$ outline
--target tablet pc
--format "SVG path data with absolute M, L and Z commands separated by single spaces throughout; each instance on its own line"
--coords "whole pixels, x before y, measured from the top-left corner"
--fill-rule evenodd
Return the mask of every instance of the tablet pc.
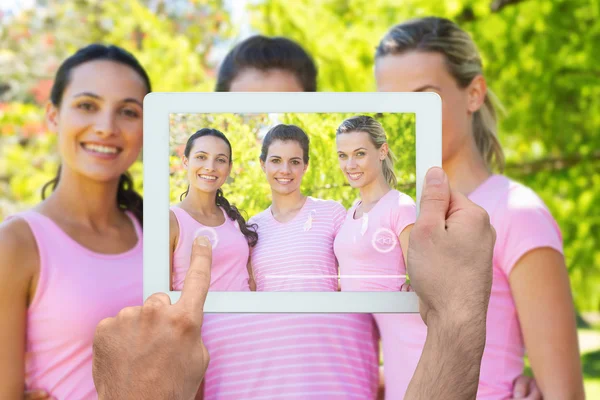
M 427 170 L 433 166 L 441 166 L 442 150 L 441 99 L 436 93 L 232 93 L 169 93 L 153 92 L 146 96 L 144 102 L 144 141 L 143 152 L 144 164 L 144 266 L 143 276 L 144 300 L 155 292 L 168 293 L 174 303 L 181 293 L 172 289 L 169 242 L 169 211 L 181 189 L 177 184 L 176 176 L 182 145 L 187 137 L 202 128 L 221 129 L 230 139 L 234 154 L 242 149 L 249 157 L 241 164 L 235 164 L 233 176 L 223 188 L 243 203 L 239 193 L 242 187 L 235 182 L 264 180 L 263 189 L 266 181 L 260 170 L 259 156 L 253 142 L 260 148 L 261 137 L 273 125 L 281 123 L 294 123 L 302 127 L 311 139 L 311 146 L 318 144 L 331 148 L 330 158 L 311 159 L 309 165 L 315 187 L 304 187 L 311 196 L 339 201 L 347 208 L 358 199 L 359 191 L 344 184 L 345 178 L 340 170 L 336 171 L 335 124 L 352 115 L 368 115 L 380 120 L 386 131 L 390 149 L 403 137 L 401 151 L 415 156 L 412 164 L 395 165 L 400 179 L 400 191 L 408 193 L 416 203 L 418 215 L 422 184 Z M 418 313 L 418 299 L 414 292 L 380 291 L 218 291 L 210 290 L 205 303 L 205 312 L 213 313 Z M 373 237 L 372 245 L 378 252 L 387 252 L 394 244 L 394 238 Z M 250 210 L 252 215 L 269 203 L 268 197 L 260 196 L 261 206 L 256 210 Z M 238 128 L 234 134 L 225 129 L 234 122 Z M 322 142 L 312 139 L 317 126 Z M 333 185 L 339 189 L 329 197 L 327 190 Z M 346 278 L 369 279 L 366 275 Z

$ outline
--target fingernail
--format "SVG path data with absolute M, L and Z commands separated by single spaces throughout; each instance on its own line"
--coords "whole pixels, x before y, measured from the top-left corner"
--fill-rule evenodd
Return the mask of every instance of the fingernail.
M 431 168 L 430 168 L 426 175 L 426 184 L 429 185 L 439 185 L 443 182 L 445 175 L 445 173 L 442 168 L 437 167 L 433 167 Z
M 209 246 L 210 243 L 207 237 L 205 236 L 199 236 L 195 239 L 195 243 L 202 246 Z

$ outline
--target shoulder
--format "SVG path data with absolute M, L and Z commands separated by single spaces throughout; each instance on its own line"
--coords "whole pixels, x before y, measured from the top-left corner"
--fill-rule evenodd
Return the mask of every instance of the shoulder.
M 500 190 L 493 194 L 498 201 L 494 211 L 494 217 L 506 222 L 513 222 L 517 221 L 524 222 L 534 222 L 538 220 L 554 220 L 548 208 L 542 199 L 530 188 L 521 183 L 501 175 L 501 177 L 497 180 Z
M 416 207 L 416 203 L 414 199 L 410 196 L 404 193 L 394 189 L 390 190 L 392 192 L 389 197 L 389 201 L 402 207 L 403 206 Z
M 334 214 L 342 213 L 346 213 L 345 207 L 339 202 L 334 200 L 322 199 L 310 197 L 306 200 L 311 202 L 313 209 L 322 210 Z
M 268 215 L 267 213 L 270 213 L 270 207 L 253 216 L 248 220 L 248 225 L 252 225 L 256 224 L 256 225 L 260 226 Z
M 171 235 L 176 234 L 178 233 L 179 229 L 179 222 L 177 217 L 175 213 L 172 208 L 169 211 L 169 226 L 171 234 Z
M 34 235 L 27 221 L 17 215 L 5 221 L 0 224 L 0 280 L 6 283 L 11 282 L 15 282 L 20 279 L 28 279 L 33 276 L 39 263 L 39 253 L 37 243 Z
M 494 256 L 503 270 L 508 275 L 524 254 L 535 249 L 545 247 L 553 248 L 562 254 L 562 234 L 560 228 L 543 201 L 532 189 L 520 183 L 503 176 L 496 182 L 502 189 L 493 193 L 496 204 L 490 217 L 497 234 Z

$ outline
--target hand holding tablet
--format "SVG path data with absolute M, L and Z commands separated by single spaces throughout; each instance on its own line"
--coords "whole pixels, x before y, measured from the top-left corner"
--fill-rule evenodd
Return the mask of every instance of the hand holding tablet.
M 201 339 L 201 329 L 203 318 L 203 309 L 210 281 L 210 269 L 212 258 L 212 250 L 207 237 L 201 236 L 196 239 L 193 247 L 190 267 L 178 302 L 172 305 L 169 296 L 163 293 L 156 293 L 149 297 L 141 307 L 131 307 L 123 309 L 116 317 L 103 320 L 97 327 L 94 343 L 94 360 L 93 367 L 94 381 L 100 399 L 143 398 L 168 399 L 166 398 L 191 399 L 196 395 L 208 365 L 209 355 Z

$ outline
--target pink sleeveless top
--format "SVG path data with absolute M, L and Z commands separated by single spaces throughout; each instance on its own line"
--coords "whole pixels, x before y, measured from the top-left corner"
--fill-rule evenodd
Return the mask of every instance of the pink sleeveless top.
M 179 226 L 179 239 L 173 255 L 173 290 L 182 290 L 186 272 L 189 268 L 192 244 L 197 235 L 207 235 L 213 246 L 210 291 L 250 291 L 247 264 L 249 256 L 249 249 L 247 241 L 239 229 L 239 225 L 225 215 L 226 221 L 218 227 L 207 227 L 199 223 L 184 210 L 176 206 L 170 207 L 177 219 Z M 204 400 L 219 399 L 235 399 L 240 397 L 226 395 L 228 389 L 239 383 L 235 374 L 240 370 L 245 370 L 244 358 L 231 351 L 232 346 L 248 351 L 251 346 L 248 341 L 248 326 L 257 323 L 259 316 L 244 314 L 207 314 L 203 317 L 202 338 L 211 358 L 204 380 Z M 219 357 L 224 352 L 230 357 Z
M 213 248 L 210 290 L 215 291 L 249 291 L 249 277 L 247 266 L 249 255 L 248 243 L 239 228 L 238 224 L 230 219 L 222 209 L 225 219 L 224 223 L 216 227 L 205 226 L 200 223 L 180 207 L 174 206 L 170 210 L 175 214 L 179 227 L 179 235 L 178 242 L 173 255 L 173 286 L 177 291 L 182 289 L 186 273 L 189 267 L 193 242 L 198 235 L 206 235 L 211 242 Z
M 22 218 L 28 223 L 37 244 L 40 260 L 39 279 L 36 292 L 27 314 L 27 332 L 25 373 L 26 389 L 43 389 L 56 399 L 67 400 L 97 399 L 92 374 L 92 343 L 97 324 L 104 318 L 115 316 L 122 308 L 139 305 L 143 303 L 142 282 L 143 271 L 142 248 L 142 230 L 134 216 L 127 213 L 134 225 L 139 240 L 132 249 L 120 254 L 100 254 L 83 247 L 65 233 L 49 218 L 32 210 L 12 216 Z

